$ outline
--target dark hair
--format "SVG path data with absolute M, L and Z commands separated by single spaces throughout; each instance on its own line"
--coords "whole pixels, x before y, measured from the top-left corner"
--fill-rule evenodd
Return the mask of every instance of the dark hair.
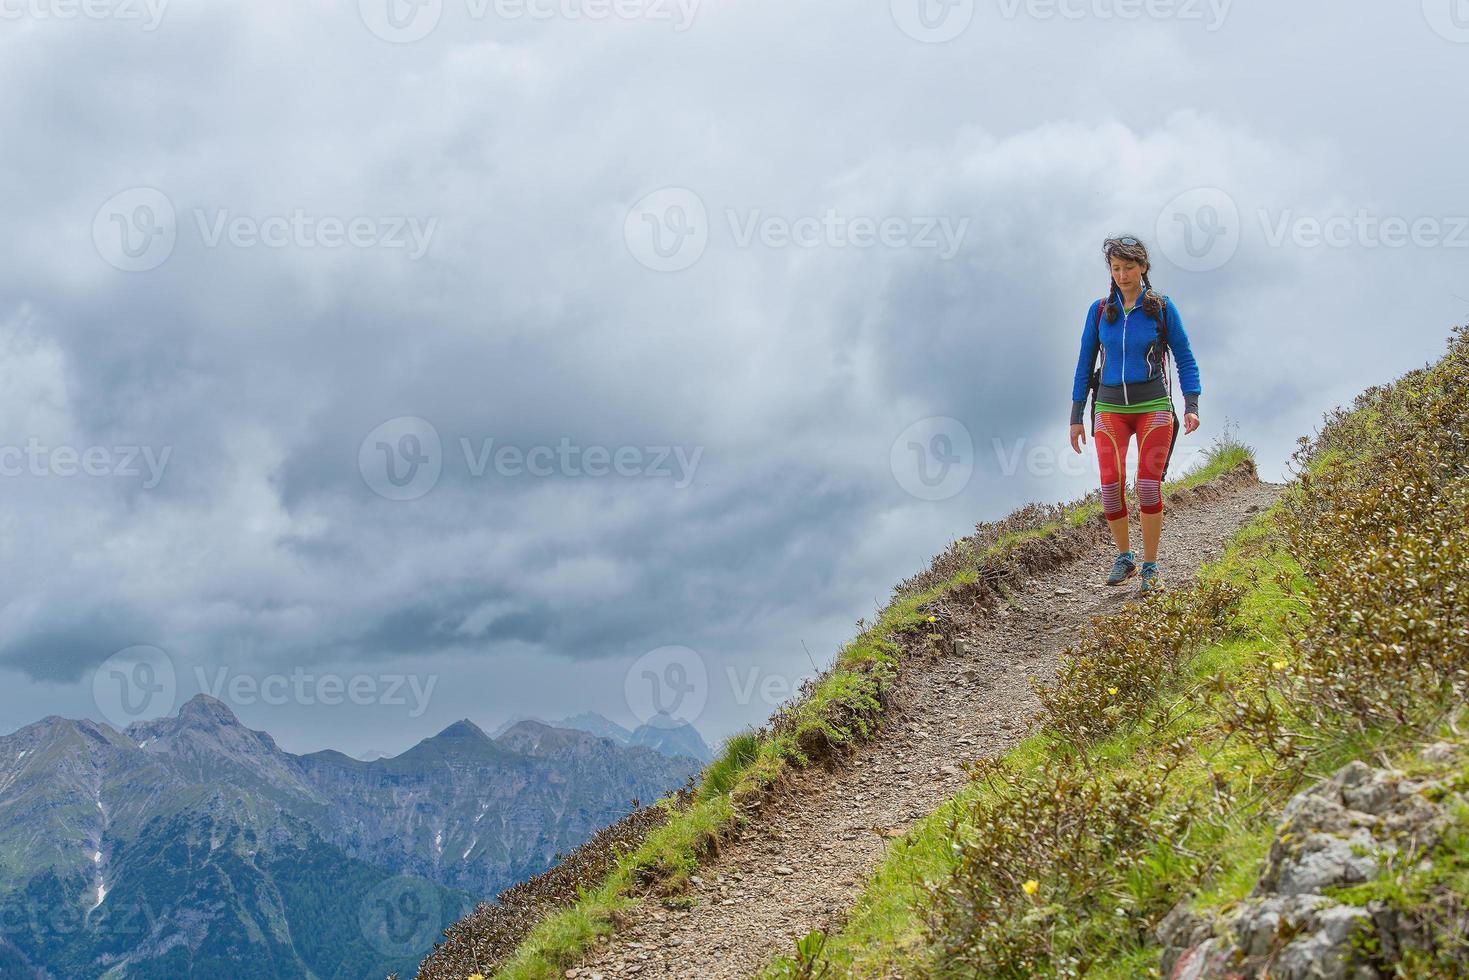
M 1142 279 L 1143 285 L 1141 304 L 1147 315 L 1162 322 L 1164 315 L 1163 297 L 1153 291 L 1148 273 L 1150 263 L 1147 248 L 1139 238 L 1128 236 L 1105 239 L 1103 246 L 1103 255 L 1109 265 L 1114 258 L 1137 263 L 1143 267 Z M 1115 322 L 1119 315 L 1120 303 L 1111 302 L 1113 294 L 1119 291 L 1109 272 L 1109 285 L 1106 297 L 1103 301 L 1102 312 L 1110 323 Z

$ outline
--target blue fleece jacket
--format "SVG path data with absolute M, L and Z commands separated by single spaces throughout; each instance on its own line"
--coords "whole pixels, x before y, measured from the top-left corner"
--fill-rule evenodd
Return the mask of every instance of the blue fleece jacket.
M 1139 296 L 1138 305 L 1112 322 L 1105 316 L 1097 316 L 1101 300 L 1094 301 L 1087 311 L 1072 391 L 1072 421 L 1079 424 L 1084 410 L 1091 373 L 1099 344 L 1102 352 L 1101 386 L 1116 389 L 1098 400 L 1131 404 L 1166 393 L 1162 385 L 1164 367 L 1157 353 L 1157 321 L 1145 313 Z M 1201 392 L 1200 374 L 1180 314 L 1170 298 L 1163 297 L 1169 346 L 1177 365 L 1181 389 L 1185 397 L 1185 413 L 1197 414 L 1198 397 Z M 1122 307 L 1121 295 L 1114 290 L 1112 300 L 1120 311 Z

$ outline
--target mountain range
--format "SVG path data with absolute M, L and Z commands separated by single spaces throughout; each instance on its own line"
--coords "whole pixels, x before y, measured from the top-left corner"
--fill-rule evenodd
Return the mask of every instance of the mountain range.
M 589 711 L 555 721 L 550 721 L 526 715 L 519 715 L 504 723 L 491 734 L 497 738 L 521 721 L 533 721 L 552 727 L 582 731 L 610 739 L 620 745 L 633 747 L 644 746 L 670 757 L 692 757 L 706 763 L 712 760 L 712 752 L 696 728 L 691 724 L 666 713 L 660 713 L 634 730 L 630 730 L 598 713 Z
M 0 978 L 172 978 L 189 976 L 359 978 L 411 972 L 444 928 L 480 901 L 543 869 L 632 808 L 681 785 L 702 766 L 702 757 L 667 752 L 685 733 L 626 739 L 521 719 L 493 737 L 464 719 L 398 755 L 365 762 L 332 750 L 299 755 L 282 750 L 267 733 L 246 728 L 223 702 L 202 693 L 183 705 L 176 716 L 134 723 L 121 732 L 103 723 L 50 716 L 0 739 Z

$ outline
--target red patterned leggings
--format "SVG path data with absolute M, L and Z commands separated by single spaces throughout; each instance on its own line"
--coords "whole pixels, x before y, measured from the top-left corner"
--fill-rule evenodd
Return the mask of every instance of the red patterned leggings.
M 1100 465 L 1101 493 L 1105 520 L 1124 518 L 1128 513 L 1123 492 L 1126 481 L 1126 461 L 1132 437 L 1136 434 L 1138 446 L 1138 472 L 1136 490 L 1140 512 L 1148 514 L 1162 512 L 1161 481 L 1172 443 L 1174 423 L 1172 411 L 1125 413 L 1098 411 L 1095 416 L 1093 438 Z

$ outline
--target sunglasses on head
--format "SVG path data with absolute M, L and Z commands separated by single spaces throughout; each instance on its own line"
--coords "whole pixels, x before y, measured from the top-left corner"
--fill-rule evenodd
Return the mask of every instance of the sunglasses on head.
M 1130 236 L 1108 240 L 1112 244 L 1119 244 L 1125 246 L 1136 246 L 1141 244 L 1139 240 Z

